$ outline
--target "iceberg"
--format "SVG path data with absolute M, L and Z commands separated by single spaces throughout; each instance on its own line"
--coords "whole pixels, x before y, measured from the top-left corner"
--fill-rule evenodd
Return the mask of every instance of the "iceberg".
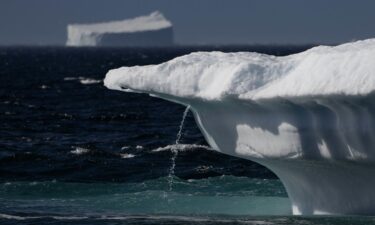
M 298 215 L 334 214 L 375 215 L 375 68 L 375 38 L 334 46 L 319 46 L 300 53 L 281 57 L 249 52 L 230 53 L 214 52 L 197 52 L 182 56 L 158 65 L 153 65 L 126 67 L 110 70 L 106 75 L 104 85 L 110 89 L 145 93 L 177 103 L 190 106 L 197 123 L 210 146 L 216 151 L 254 161 L 267 167 L 278 176 L 284 185 L 291 201 L 293 214 Z
M 128 19 L 120 21 L 114 21 L 101 23 L 87 24 L 70 24 L 67 28 L 68 37 L 66 45 L 69 46 L 131 46 L 135 47 L 150 46 L 164 46 L 173 45 L 173 28 L 172 23 L 165 18 L 162 13 L 155 11 L 149 15 L 137 17 L 132 19 Z

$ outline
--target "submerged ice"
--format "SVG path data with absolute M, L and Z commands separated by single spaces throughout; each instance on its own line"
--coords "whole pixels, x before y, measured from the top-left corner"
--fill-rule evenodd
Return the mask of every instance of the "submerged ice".
M 298 54 L 280 57 L 248 52 L 233 53 L 211 52 L 197 52 L 157 65 L 126 67 L 112 70 L 107 73 L 104 83 L 108 88 L 117 90 L 141 92 L 182 104 L 189 105 L 203 134 L 212 148 L 223 153 L 255 161 L 271 169 L 282 181 L 292 202 L 293 214 L 375 214 L 375 179 L 373 175 L 375 171 L 375 97 L 375 38 L 341 45 L 333 47 L 319 46 Z

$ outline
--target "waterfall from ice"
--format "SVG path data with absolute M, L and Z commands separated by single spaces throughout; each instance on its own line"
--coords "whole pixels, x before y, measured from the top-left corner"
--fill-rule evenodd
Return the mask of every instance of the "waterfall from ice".
M 172 153 L 171 161 L 171 165 L 169 169 L 168 181 L 169 185 L 169 191 L 172 191 L 173 187 L 173 178 L 175 173 L 176 159 L 178 155 L 178 153 L 179 143 L 181 138 L 185 120 L 190 108 L 190 106 L 188 105 L 185 110 L 183 114 L 182 119 L 180 123 L 179 130 L 176 136 L 175 146 L 174 144 L 171 149 Z

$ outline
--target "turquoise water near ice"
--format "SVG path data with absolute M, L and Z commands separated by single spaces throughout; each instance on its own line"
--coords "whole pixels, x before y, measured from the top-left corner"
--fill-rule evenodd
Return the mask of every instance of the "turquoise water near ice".
M 159 214 L 200 215 L 218 214 L 239 215 L 287 215 L 291 213 L 289 200 L 279 180 L 255 179 L 245 177 L 222 176 L 195 180 L 182 180 L 175 177 L 172 191 L 168 191 L 169 184 L 167 177 L 136 183 L 69 183 L 49 181 L 39 182 L 12 182 L 0 184 L 0 208 L 6 211 L 29 213 L 56 214 L 83 215 L 87 214 L 106 215 L 118 214 L 139 215 Z

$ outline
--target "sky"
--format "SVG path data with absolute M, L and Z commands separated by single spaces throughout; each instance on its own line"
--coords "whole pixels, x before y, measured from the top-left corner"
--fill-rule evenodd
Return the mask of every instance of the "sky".
M 162 12 L 174 25 L 176 43 L 183 45 L 198 45 L 263 44 L 333 44 L 375 37 L 375 1 L 370 0 L 254 0 L 0 0 L 0 45 L 64 45 L 66 41 L 66 25 L 72 23 L 86 23 L 119 20 L 144 15 L 156 10 Z

